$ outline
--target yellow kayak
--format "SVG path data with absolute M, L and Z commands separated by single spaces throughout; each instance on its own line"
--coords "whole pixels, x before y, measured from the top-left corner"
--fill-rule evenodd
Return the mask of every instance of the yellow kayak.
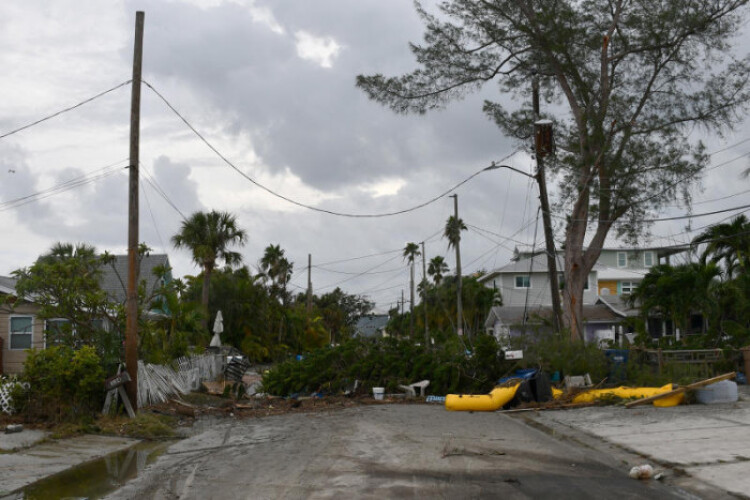
M 489 394 L 483 395 L 473 395 L 447 394 L 445 402 L 445 409 L 453 411 L 496 411 L 508 403 L 512 400 L 521 382 L 514 385 L 505 387 L 496 387 Z
M 653 396 L 673 390 L 673 386 L 671 383 L 660 387 L 626 387 L 622 386 L 616 388 L 588 390 L 577 395 L 573 398 L 573 403 L 581 403 L 592 402 L 599 399 L 610 397 L 618 397 L 624 399 L 639 399 Z M 654 406 L 663 407 L 667 407 L 676 406 L 682 402 L 684 398 L 684 392 L 676 395 L 656 400 L 653 402 Z

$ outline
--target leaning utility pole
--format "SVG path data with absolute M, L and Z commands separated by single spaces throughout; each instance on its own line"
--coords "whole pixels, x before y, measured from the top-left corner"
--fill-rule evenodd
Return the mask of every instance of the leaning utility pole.
M 130 380 L 126 385 L 126 391 L 131 404 L 136 412 L 138 408 L 138 354 L 137 350 L 138 340 L 138 312 L 137 291 L 138 269 L 139 209 L 138 188 L 140 108 L 144 19 L 144 11 L 136 11 L 136 18 L 133 69 L 131 100 L 130 142 L 129 191 L 128 258 L 127 302 L 126 313 L 125 348 L 125 359 L 126 367 Z
M 544 157 L 552 153 L 553 149 L 552 132 L 552 122 L 548 120 L 539 120 L 540 115 L 539 98 L 539 86 L 538 77 L 534 76 L 532 81 L 533 109 L 537 120 L 535 124 L 535 150 L 537 162 L 537 171 L 535 177 L 539 186 L 540 202 L 545 240 L 553 315 L 552 322 L 554 330 L 558 334 L 562 329 L 562 310 L 561 306 L 556 253 L 554 241 L 544 167 Z
M 313 288 L 312 290 L 311 271 L 311 254 L 308 254 L 308 276 L 307 299 L 307 312 L 309 316 L 312 310 L 312 295 Z
M 421 242 L 422 250 L 423 277 L 422 286 L 422 294 L 423 292 L 422 304 L 424 311 L 424 322 L 425 344 L 425 348 L 429 347 L 428 317 L 427 306 L 427 281 L 426 266 L 426 262 L 425 241 Z
M 463 336 L 463 324 L 462 301 L 462 276 L 460 252 L 460 227 L 459 225 L 457 238 L 455 242 L 456 262 L 457 292 L 457 336 Z M 454 198 L 454 216 L 457 226 L 459 221 L 458 210 L 457 193 L 450 196 Z

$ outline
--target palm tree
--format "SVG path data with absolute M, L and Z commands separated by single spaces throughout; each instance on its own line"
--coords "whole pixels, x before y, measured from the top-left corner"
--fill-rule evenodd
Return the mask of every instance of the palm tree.
M 698 263 L 690 263 L 674 266 L 664 264 L 652 267 L 636 289 L 629 297 L 630 306 L 639 305 L 645 317 L 658 312 L 666 319 L 672 320 L 673 324 L 687 334 L 690 327 L 690 318 L 693 313 L 701 313 L 704 319 L 704 329 L 706 319 L 716 315 L 717 301 L 716 289 L 720 272 L 717 266 L 712 263 L 705 265 Z
M 700 244 L 704 243 L 707 245 L 701 257 L 701 261 L 705 264 L 710 256 L 710 261 L 716 263 L 723 261 L 729 278 L 731 278 L 738 267 L 742 273 L 747 271 L 750 258 L 750 222 L 745 215 L 739 215 L 730 222 L 711 226 L 693 240 L 693 244 Z
M 415 300 L 414 285 L 414 270 L 415 258 L 421 255 L 418 243 L 408 242 L 403 251 L 403 256 L 410 266 L 410 333 L 413 337 L 414 323 L 414 304 Z
M 461 238 L 461 232 L 467 230 L 467 227 L 463 221 L 463 220 L 454 216 L 450 216 L 446 222 L 443 235 L 448 241 L 448 248 L 457 247 Z
M 207 213 L 203 212 L 196 212 L 183 222 L 179 233 L 172 237 L 172 242 L 175 248 L 186 248 L 191 251 L 193 262 L 203 268 L 203 280 L 201 302 L 206 316 L 201 323 L 204 330 L 207 326 L 210 278 L 218 260 L 222 260 L 228 266 L 240 264 L 243 258 L 238 252 L 230 251 L 228 247 L 232 245 L 244 245 L 247 237 L 246 232 L 238 227 L 236 217 L 228 212 L 211 211 Z
M 271 279 L 270 292 L 271 296 L 281 299 L 281 305 L 285 308 L 287 301 L 287 285 L 292 276 L 293 268 L 293 264 L 285 256 L 285 251 L 281 248 L 279 244 L 275 245 L 272 244 L 267 246 L 261 259 L 260 264 L 261 276 L 265 279 Z M 284 318 L 283 309 L 279 313 L 278 343 L 281 343 L 284 335 Z
M 265 251 L 260 263 L 261 276 L 265 279 L 270 279 L 272 283 L 271 286 L 272 293 L 275 295 L 282 291 L 282 299 L 285 294 L 286 286 L 292 275 L 293 268 L 293 264 L 286 259 L 284 250 L 278 245 L 270 245 L 266 247 Z
M 457 333 L 460 337 L 463 333 L 462 289 L 462 278 L 460 252 L 460 247 L 461 231 L 467 230 L 467 227 L 461 219 L 454 216 L 450 216 L 447 221 L 444 230 L 444 235 L 448 240 L 448 248 L 454 247 L 456 251 L 456 268 L 457 290 Z
M 427 272 L 429 276 L 431 276 L 436 286 L 438 286 L 442 280 L 444 274 L 448 272 L 449 268 L 447 264 L 442 256 L 436 256 L 431 259 L 429 263 Z

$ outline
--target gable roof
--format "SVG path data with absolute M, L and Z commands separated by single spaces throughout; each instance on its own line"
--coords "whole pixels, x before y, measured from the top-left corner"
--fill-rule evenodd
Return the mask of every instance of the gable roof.
M 128 255 L 114 255 L 112 263 L 101 266 L 100 286 L 107 294 L 110 301 L 123 304 L 127 301 Z M 169 260 L 167 254 L 148 254 L 141 257 L 140 262 L 139 282 L 145 281 L 148 296 L 161 285 L 159 277 L 154 274 L 154 269 L 158 266 L 165 266 L 170 269 Z M 0 276 L 0 293 L 15 294 L 16 278 Z M 171 272 L 166 278 L 171 279 Z M 33 296 L 28 299 L 33 301 Z
M 112 263 L 103 265 L 101 269 L 102 272 L 100 282 L 101 287 L 113 302 L 121 303 L 125 303 L 127 299 L 128 255 L 113 255 L 114 259 Z M 154 269 L 158 266 L 165 266 L 169 268 L 169 260 L 167 254 L 146 254 L 141 257 L 140 261 L 138 281 L 140 282 L 145 280 L 147 293 L 148 295 L 161 285 L 159 277 L 154 274 Z
M 11 294 L 15 294 L 16 279 L 11 277 L 0 276 L 0 293 Z
M 528 307 L 518 306 L 493 306 L 485 322 L 485 328 L 491 328 L 497 319 L 504 324 L 510 326 L 523 325 L 524 313 L 526 314 L 526 324 L 531 326 L 546 323 L 551 323 L 552 313 L 552 306 L 545 306 L 536 305 Z M 607 322 L 619 320 L 623 317 L 601 302 L 596 304 L 584 304 L 583 309 L 584 322 Z

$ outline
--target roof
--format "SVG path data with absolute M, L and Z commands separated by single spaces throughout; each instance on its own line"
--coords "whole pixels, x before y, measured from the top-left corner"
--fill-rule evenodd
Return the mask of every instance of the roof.
M 598 298 L 597 303 L 601 304 L 620 316 L 623 317 L 633 317 L 639 315 L 639 310 L 630 307 L 627 297 L 620 295 L 600 295 Z
M 357 335 L 364 337 L 371 338 L 376 336 L 384 329 L 388 322 L 389 318 L 388 314 L 373 314 L 371 315 L 363 316 L 359 318 L 355 326 L 355 331 Z
M 492 308 L 485 323 L 485 327 L 490 327 L 494 325 L 495 320 L 499 320 L 506 325 L 519 325 L 523 323 L 525 310 L 527 318 L 526 324 L 537 325 L 546 322 L 551 322 L 552 312 L 552 306 L 540 306 L 538 305 L 526 308 L 523 306 L 496 306 Z M 617 314 L 611 309 L 602 303 L 583 305 L 583 318 L 585 322 L 607 322 L 616 321 L 624 317 Z
M 648 271 L 644 269 L 634 270 L 636 269 L 618 268 L 606 266 L 601 266 L 597 272 L 599 280 L 616 280 L 621 279 L 642 280 Z
M 494 270 L 479 278 L 479 282 L 486 281 L 499 274 L 520 273 L 529 274 L 530 270 L 533 273 L 546 273 L 548 268 L 547 265 L 547 254 L 538 254 L 532 257 L 521 258 L 511 262 L 504 266 Z M 557 254 L 557 261 L 558 269 L 562 270 L 563 266 L 563 261 L 561 256 Z
M 532 257 L 525 257 L 512 261 L 508 264 L 492 271 L 479 278 L 478 281 L 481 283 L 488 281 L 500 274 L 533 274 L 538 273 L 543 274 L 547 274 L 548 270 L 546 253 L 537 254 Z M 562 272 L 564 268 L 564 264 L 562 256 L 558 253 L 556 257 L 558 272 Z M 593 266 L 592 271 L 600 272 L 601 267 L 598 263 Z
M 100 283 L 102 290 L 106 292 L 112 302 L 125 303 L 127 299 L 128 255 L 114 255 L 113 263 L 102 266 L 101 282 Z M 158 266 L 165 266 L 169 268 L 169 260 L 167 254 L 145 254 L 140 259 L 139 281 L 145 281 L 146 285 L 147 295 L 161 285 L 159 277 L 154 274 L 154 269 Z
M 15 294 L 16 279 L 11 277 L 0 276 L 0 293 Z

